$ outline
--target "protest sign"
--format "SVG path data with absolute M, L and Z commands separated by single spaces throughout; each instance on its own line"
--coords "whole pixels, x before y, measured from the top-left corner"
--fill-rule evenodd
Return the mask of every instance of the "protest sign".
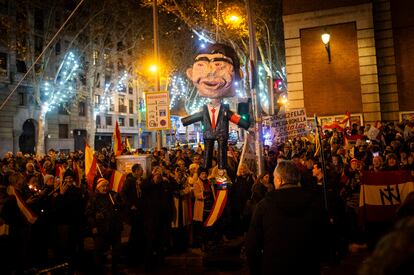
M 271 125 L 270 129 L 273 136 L 273 141 L 278 143 L 279 142 L 284 142 L 287 140 L 292 139 L 298 137 L 305 136 L 308 134 L 307 127 L 307 120 L 306 113 L 305 109 L 296 109 L 280 113 L 272 117 L 271 118 Z

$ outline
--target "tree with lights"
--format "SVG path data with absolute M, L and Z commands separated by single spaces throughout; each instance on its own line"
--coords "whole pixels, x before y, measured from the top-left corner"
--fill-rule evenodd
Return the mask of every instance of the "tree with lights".
M 248 67 L 247 57 L 248 47 L 247 39 L 248 35 L 244 1 L 235 0 L 227 1 L 193 1 L 188 0 L 184 1 L 166 0 L 159 1 L 159 5 L 166 11 L 175 15 L 181 20 L 192 30 L 199 40 L 199 47 L 205 47 L 206 44 L 220 41 L 229 43 L 237 52 L 241 61 L 244 66 L 243 71 L 248 72 Z M 277 1 L 265 0 L 260 2 L 260 6 L 253 7 L 257 20 L 256 24 L 257 28 L 258 50 L 261 60 L 261 66 L 265 72 L 261 87 L 263 101 L 262 105 L 267 102 L 266 93 L 267 89 L 266 76 L 275 79 L 282 79 L 282 86 L 286 82 L 284 55 L 283 32 L 282 11 L 281 7 L 282 1 Z M 193 99 L 190 105 L 202 105 L 194 90 L 188 97 Z M 150 4 L 151 0 L 143 0 L 144 3 Z M 217 12 L 217 3 L 219 3 L 219 12 Z M 246 79 L 244 86 L 248 84 Z
M 145 22 L 150 22 L 151 13 L 137 3 L 126 1 L 119 2 L 114 0 L 94 1 L 86 1 L 75 15 L 74 19 L 70 21 L 48 49 L 43 47 L 50 41 L 56 30 L 75 7 L 64 0 L 52 1 L 16 1 L 16 24 L 1 21 L 0 26 L 6 25 L 10 27 L 7 32 L 8 37 L 0 39 L 10 42 L 8 49 L 16 51 L 17 66 L 23 71 L 32 65 L 41 52 L 45 51 L 39 61 L 26 78 L 34 92 L 28 95 L 34 97 L 34 104 L 29 104 L 29 114 L 32 114 L 37 122 L 37 133 L 36 152 L 43 154 L 45 150 L 45 124 L 48 112 L 55 112 L 57 106 L 63 107 L 69 111 L 80 100 L 85 101 L 88 105 L 87 125 L 79 125 L 87 130 L 89 143 L 93 148 L 95 137 L 96 125 L 95 120 L 97 108 L 94 103 L 95 94 L 108 98 L 114 93 L 120 90 L 126 91 L 132 80 L 139 79 L 136 60 L 142 57 L 147 40 L 151 33 L 146 26 Z M 16 34 L 15 39 L 10 35 Z M 60 65 L 56 70 L 56 64 Z

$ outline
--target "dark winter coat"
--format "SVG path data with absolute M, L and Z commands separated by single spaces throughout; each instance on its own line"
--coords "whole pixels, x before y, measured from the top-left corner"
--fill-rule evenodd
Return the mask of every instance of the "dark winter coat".
M 201 111 L 190 116 L 183 118 L 182 121 L 183 125 L 186 126 L 201 121 L 202 124 L 203 136 L 204 139 L 210 139 L 217 140 L 221 139 L 226 140 L 229 138 L 229 122 L 234 112 L 231 111 L 228 104 L 221 104 L 219 112 L 217 116 L 217 121 L 215 129 L 213 129 L 207 105 L 204 105 Z M 247 130 L 249 128 L 250 122 L 241 118 L 237 125 Z
M 322 198 L 316 196 L 312 193 L 300 187 L 293 187 L 289 185 L 267 193 L 265 198 L 258 203 L 251 222 L 246 242 L 246 249 L 249 267 L 251 274 L 320 274 L 319 268 L 320 254 L 319 249 L 325 226 L 324 224 L 325 218 Z
M 115 192 L 111 191 L 106 194 L 94 193 L 89 199 L 86 209 L 86 215 L 88 224 L 90 229 L 97 228 L 99 234 L 105 236 L 113 236 L 117 234 L 121 234 L 122 228 L 122 219 L 120 214 L 122 206 L 120 196 Z

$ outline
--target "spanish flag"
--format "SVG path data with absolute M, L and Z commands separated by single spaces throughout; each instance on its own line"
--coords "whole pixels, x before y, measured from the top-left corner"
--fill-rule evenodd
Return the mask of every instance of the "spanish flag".
M 121 191 L 124 183 L 126 179 L 125 175 L 121 172 L 117 170 L 114 170 L 110 179 L 110 188 L 112 191 L 119 192 Z
M 323 128 L 328 129 L 336 129 L 339 131 L 343 132 L 350 118 L 350 112 L 346 112 L 345 116 L 344 117 L 341 121 L 334 121 L 330 123 L 323 125 Z
M 17 192 L 14 186 L 10 186 L 8 190 L 8 194 L 11 196 L 15 196 L 17 205 L 20 211 L 24 216 L 26 219 L 30 224 L 34 224 L 36 221 L 38 217 L 28 206 L 24 200 L 20 195 L 18 191 Z
M 117 120 L 116 122 L 113 135 L 113 143 L 114 143 L 113 147 L 115 156 L 117 156 L 121 155 L 122 151 L 123 151 L 123 147 L 122 143 L 120 130 L 119 127 Z
M 85 144 L 85 174 L 87 182 L 88 190 L 91 191 L 93 190 L 93 184 L 94 178 L 96 174 L 97 168 L 97 161 L 94 155 L 93 151 L 88 144 Z

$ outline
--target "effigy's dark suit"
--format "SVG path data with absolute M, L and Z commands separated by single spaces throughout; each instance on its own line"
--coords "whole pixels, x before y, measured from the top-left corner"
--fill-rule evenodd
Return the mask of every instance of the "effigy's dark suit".
M 225 169 L 227 164 L 227 143 L 229 136 L 229 121 L 230 121 L 247 130 L 249 128 L 250 122 L 245 120 L 235 113 L 230 110 L 228 104 L 221 103 L 219 111 L 216 121 L 216 127 L 213 129 L 209 113 L 208 106 L 204 105 L 201 111 L 190 116 L 183 118 L 182 121 L 183 125 L 186 126 L 201 121 L 206 154 L 205 159 L 205 166 L 207 169 L 212 167 L 212 162 L 214 143 L 217 139 L 218 145 L 218 169 Z

